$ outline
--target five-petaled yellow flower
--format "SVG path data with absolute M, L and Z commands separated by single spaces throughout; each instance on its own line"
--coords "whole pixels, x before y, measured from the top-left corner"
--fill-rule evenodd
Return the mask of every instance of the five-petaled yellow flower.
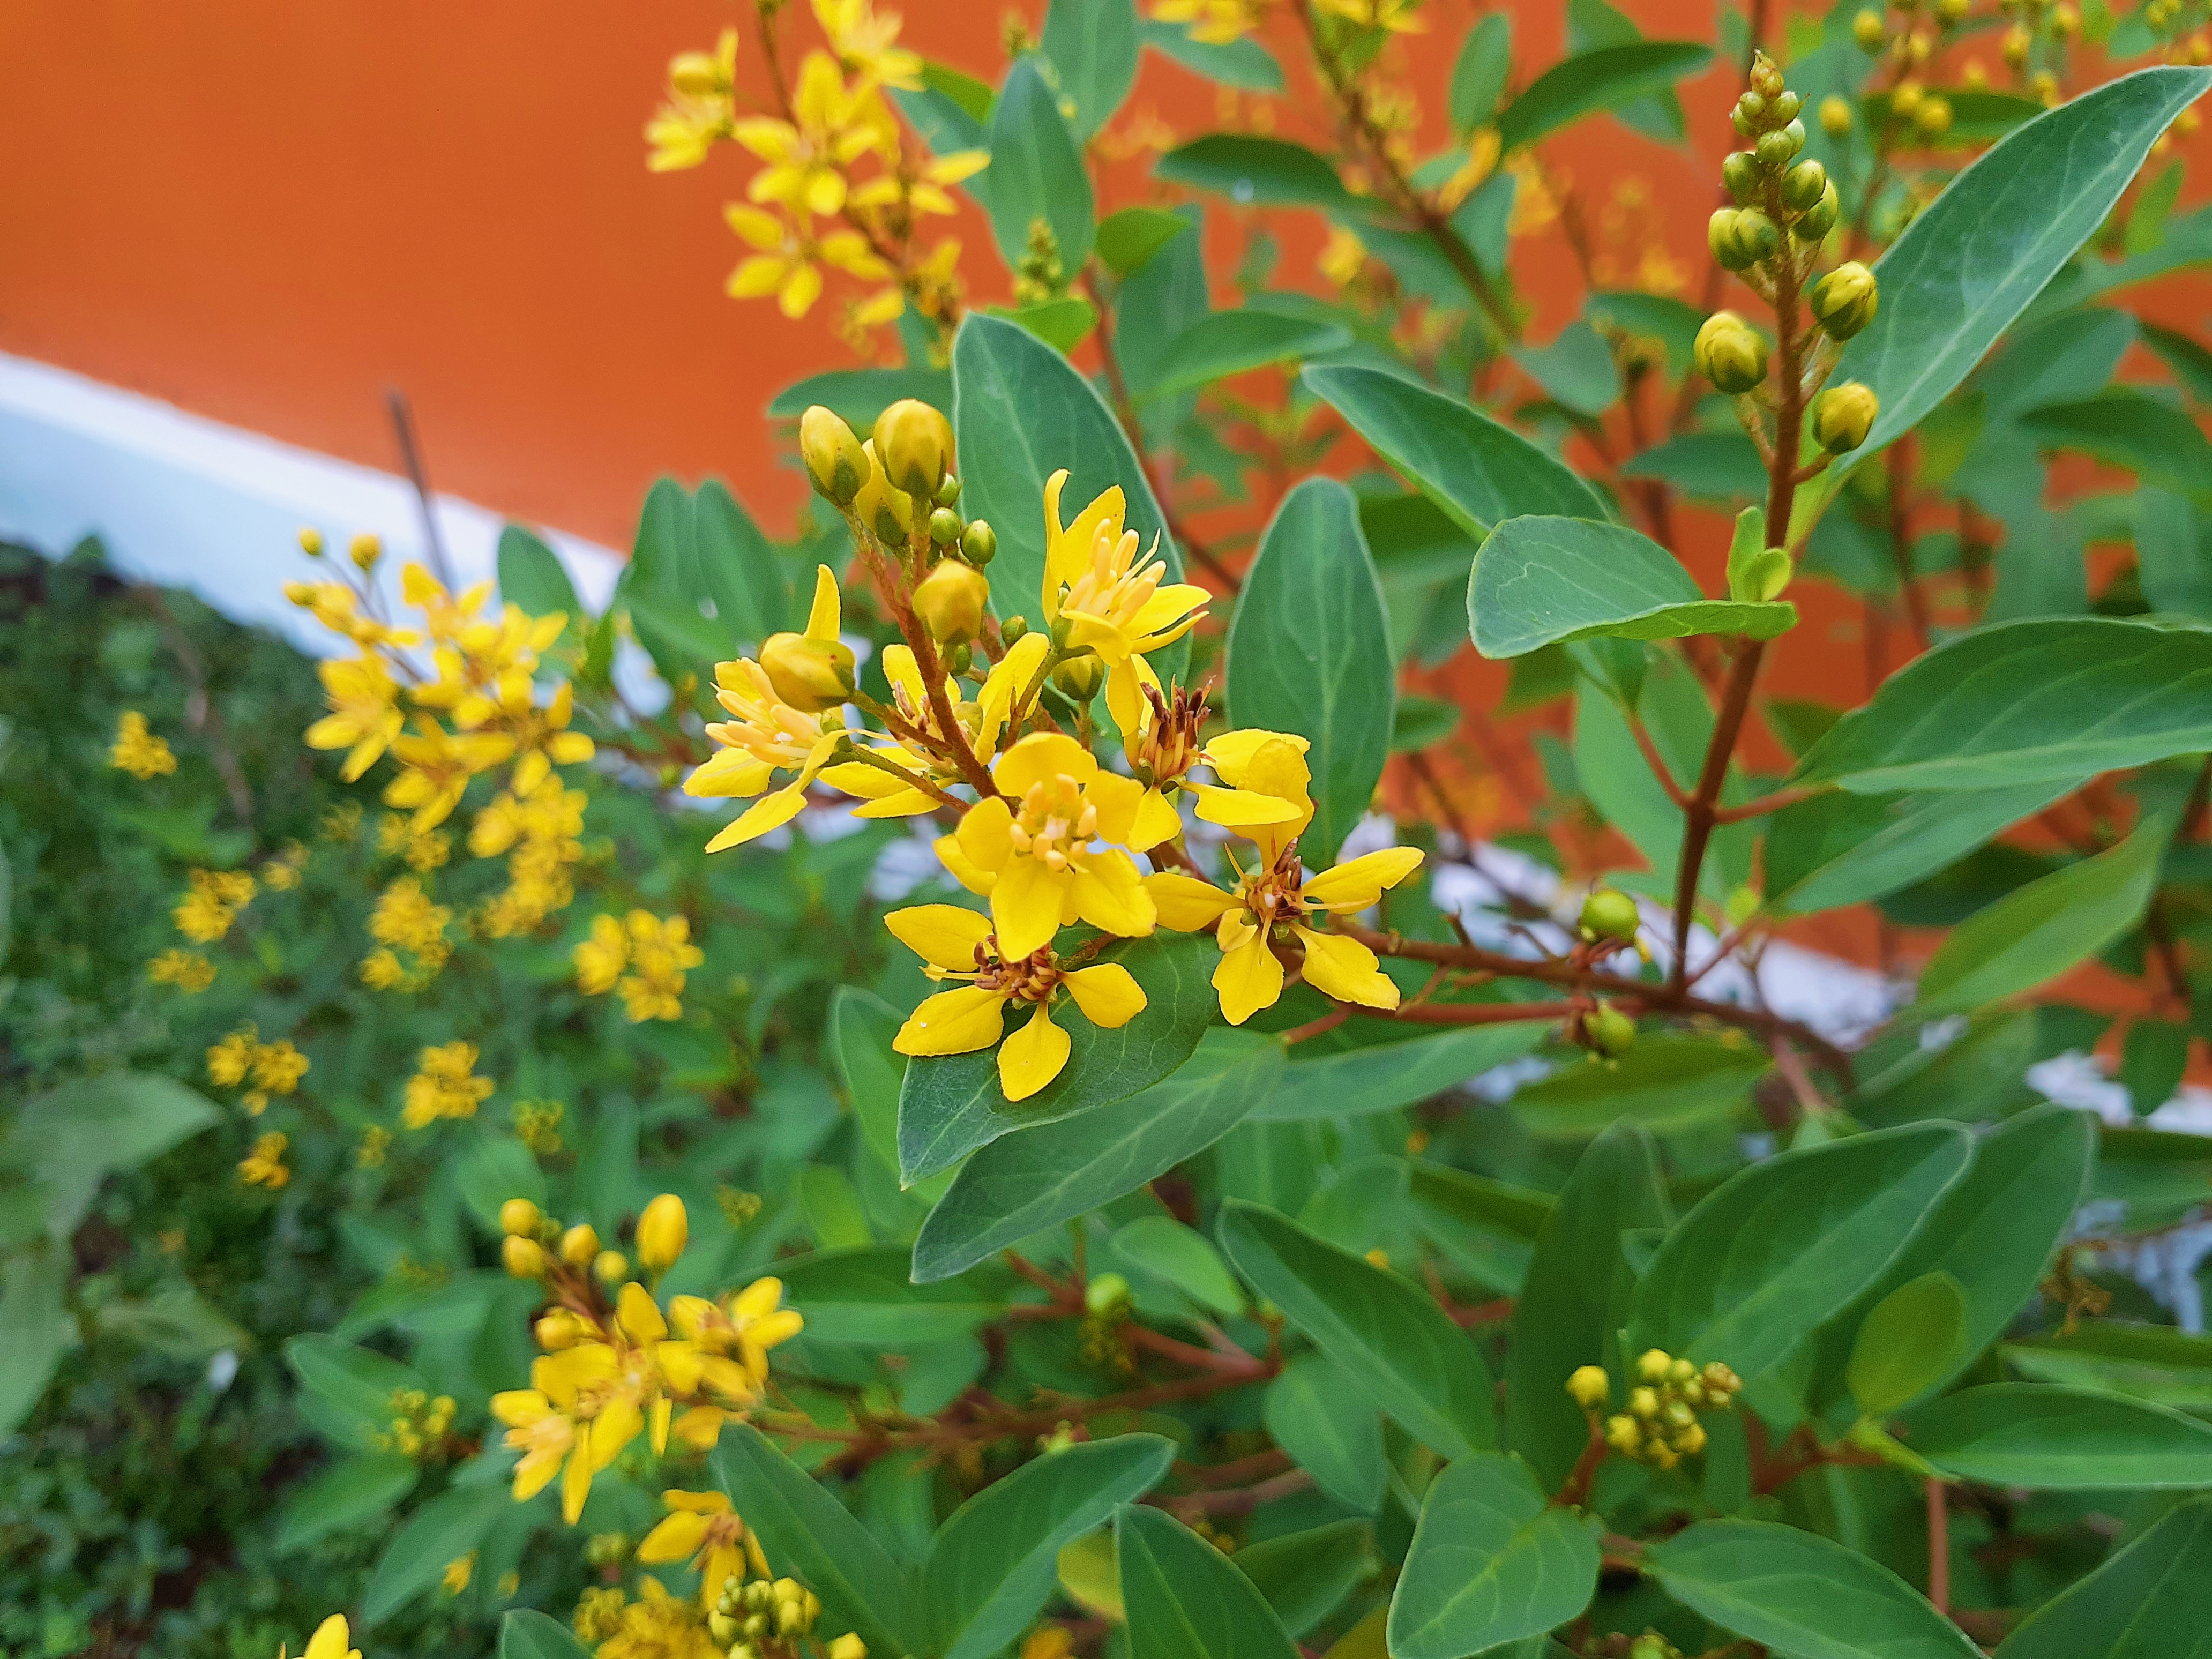
M 992 771 L 1000 793 L 982 799 L 965 812 L 956 833 L 935 842 L 940 857 L 963 887 L 990 897 L 993 920 L 1002 958 L 1014 962 L 1048 945 L 1061 926 L 1080 921 L 1121 937 L 1152 933 L 1157 914 L 1133 861 L 1121 845 L 1098 846 L 1097 842 L 1127 843 L 1144 789 L 1136 781 L 1104 770 L 1082 744 L 1065 734 L 1038 732 L 1022 738 L 1000 757 Z
M 836 58 L 817 51 L 804 60 L 792 101 L 793 121 L 763 115 L 736 120 L 732 131 L 736 140 L 768 164 L 750 183 L 747 194 L 754 203 L 775 201 L 799 213 L 830 216 L 843 207 L 848 190 L 846 169 L 872 149 L 896 154 L 896 130 L 874 89 L 865 85 L 848 88 Z
M 1295 821 L 1244 830 L 1260 855 L 1251 869 L 1237 865 L 1239 879 L 1233 893 L 1180 872 L 1164 872 L 1146 878 L 1145 885 L 1156 902 L 1160 925 L 1179 932 L 1212 927 L 1224 955 L 1212 978 L 1224 1018 L 1236 1025 L 1279 1000 L 1285 970 L 1276 949 L 1296 944 L 1304 948 L 1304 979 L 1334 1000 L 1381 1008 L 1396 1007 L 1400 994 L 1372 951 L 1355 939 L 1308 926 L 1311 913 L 1355 914 L 1377 903 L 1382 891 L 1409 876 L 1423 860 L 1419 849 L 1396 847 L 1367 854 L 1308 879 L 1298 858 L 1297 838 L 1312 815 L 1307 763 L 1297 745 L 1273 739 L 1259 744 L 1233 780 L 1240 787 L 1297 802 L 1301 810 Z
M 1204 695 L 1193 696 L 1178 686 L 1170 696 L 1147 685 L 1146 717 L 1141 728 L 1123 728 L 1124 750 L 1139 781 L 1146 786 L 1129 843 L 1135 851 L 1146 851 L 1180 835 L 1182 826 L 1171 797 L 1184 791 L 1194 796 L 1199 817 L 1224 828 L 1243 831 L 1255 826 L 1291 823 L 1306 811 L 1299 803 L 1237 787 L 1258 747 L 1272 740 L 1291 744 L 1303 754 L 1309 744 L 1304 737 L 1256 729 L 1222 732 L 1202 744 L 1198 736 L 1206 714 Z M 1201 764 L 1211 768 L 1222 782 L 1212 785 L 1192 779 L 1190 773 Z
M 667 1489 L 661 1493 L 664 1505 L 670 1511 L 646 1536 L 636 1551 L 639 1562 L 654 1566 L 684 1561 L 702 1576 L 700 1595 L 702 1607 L 712 1609 L 730 1577 L 744 1578 L 749 1562 L 761 1577 L 769 1576 L 765 1557 L 724 1492 Z
M 970 981 L 925 999 L 899 1030 L 893 1046 L 902 1054 L 930 1055 L 966 1053 L 999 1043 L 1009 1001 L 1035 1008 L 1025 1025 L 1000 1048 L 997 1064 L 1002 1091 L 1009 1101 L 1021 1101 L 1041 1091 L 1063 1070 L 1070 1052 L 1071 1036 L 1051 1020 L 1051 1003 L 1063 988 L 1092 1024 L 1112 1030 L 1125 1024 L 1147 1006 L 1146 993 L 1125 967 L 1108 962 L 1079 968 L 1065 967 L 1048 949 L 1009 961 L 998 953 L 988 918 L 954 905 L 932 904 L 902 909 L 884 918 L 889 930 L 927 963 L 929 977 Z
M 1066 621 L 1068 647 L 1091 649 L 1107 665 L 1107 703 L 1116 724 L 1125 731 L 1138 728 L 1146 715 L 1145 687 L 1158 690 L 1158 678 L 1142 658 L 1180 639 L 1196 624 L 1211 594 L 1192 584 L 1161 583 L 1168 567 L 1150 550 L 1139 557 L 1138 534 L 1124 528 L 1125 499 L 1119 485 L 1108 487 L 1063 528 L 1059 502 L 1069 473 L 1063 468 L 1048 477 L 1044 491 L 1048 544 L 1042 601 L 1048 628 Z
M 823 285 L 821 265 L 827 264 L 863 280 L 881 281 L 892 275 L 891 267 L 872 250 L 865 235 L 854 229 L 836 230 L 817 238 L 804 210 L 797 210 L 789 223 L 759 208 L 732 204 L 725 208 L 726 219 L 732 231 L 756 250 L 733 271 L 726 287 L 730 296 L 742 299 L 775 295 L 784 316 L 793 319 L 805 315 L 820 295 Z

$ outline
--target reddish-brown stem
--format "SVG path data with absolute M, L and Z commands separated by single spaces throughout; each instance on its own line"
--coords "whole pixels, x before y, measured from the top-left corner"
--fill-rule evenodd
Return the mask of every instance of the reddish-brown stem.
M 1456 1025 L 1474 1025 L 1559 1019 L 1578 1011 L 1577 1005 L 1570 1002 L 1531 1002 L 1522 1003 L 1409 1003 L 1391 1010 L 1361 1008 L 1359 1012 L 1376 1017 L 1416 1023 Z
M 1942 1480 L 1931 1475 L 1924 1481 L 1927 1518 L 1927 1538 L 1929 1555 L 1928 1598 L 1938 1612 L 1948 1615 L 1950 1601 L 1950 1577 L 1947 1491 Z
M 1712 816 L 1716 825 L 1728 825 L 1767 815 L 1825 792 L 1821 786 L 1793 786 L 1759 798 L 1738 806 L 1715 808 Z
M 1281 1033 L 1279 1040 L 1288 1048 L 1331 1030 L 1343 1024 L 1350 1016 L 1351 1009 L 1348 1005 L 1339 1004 L 1328 1012 L 1314 1019 Z
M 1639 750 L 1656 778 L 1661 782 L 1671 802 L 1679 809 L 1686 808 L 1691 799 L 1675 780 L 1670 769 L 1658 751 L 1647 727 L 1639 716 L 1631 712 L 1627 721 Z
M 1601 1419 L 1592 1416 L 1585 1444 L 1571 1472 L 1551 1503 L 1558 1507 L 1579 1507 L 1587 1502 L 1595 1473 L 1611 1449 L 1605 1437 Z
M 1141 1325 L 1131 1324 L 1127 1328 L 1127 1340 L 1134 1346 L 1197 1370 L 1217 1371 L 1249 1379 L 1268 1373 L 1269 1362 L 1247 1354 L 1231 1355 L 1176 1340 Z

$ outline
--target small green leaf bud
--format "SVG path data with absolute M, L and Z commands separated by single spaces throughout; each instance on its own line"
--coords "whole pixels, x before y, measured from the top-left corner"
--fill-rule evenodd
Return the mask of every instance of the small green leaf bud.
M 1852 107 L 1849 100 L 1839 94 L 1832 94 L 1824 98 L 1819 106 L 1818 118 L 1824 132 L 1832 138 L 1839 139 L 1848 135 L 1851 130 L 1854 120 Z
M 1593 890 L 1586 898 L 1580 912 L 1580 928 L 1586 939 L 1610 939 L 1623 943 L 1633 941 L 1640 924 L 1640 914 L 1633 897 L 1618 889 L 1601 887 Z
M 934 504 L 940 507 L 951 507 L 957 502 L 963 489 L 962 481 L 957 475 L 948 472 L 934 495 Z
M 1637 1036 L 1636 1024 L 1631 1018 L 1608 1005 L 1603 1005 L 1583 1020 L 1584 1030 L 1595 1052 L 1607 1058 L 1617 1057 L 1633 1045 Z
M 1053 670 L 1051 678 L 1054 687 L 1071 701 L 1079 705 L 1087 705 L 1097 695 L 1105 678 L 1105 665 L 1096 654 L 1086 651 L 1083 655 L 1066 659 Z
M 952 456 L 953 437 L 949 422 L 941 411 L 917 399 L 905 398 L 893 403 L 878 416 L 872 434 L 876 454 L 891 486 L 912 497 L 931 499 L 943 481 Z
M 995 556 L 998 547 L 995 532 L 986 520 L 978 520 L 969 523 L 961 538 L 961 551 L 969 563 L 980 567 L 988 565 Z
M 1838 341 L 1846 341 L 1859 333 L 1875 317 L 1878 305 L 1878 283 L 1874 272 L 1862 262 L 1851 261 L 1837 267 L 1814 284 L 1808 297 L 1814 316 L 1825 332 Z
M 1105 1317 L 1116 1316 L 1127 1310 L 1131 1301 L 1131 1288 L 1126 1278 L 1117 1273 L 1108 1272 L 1091 1277 L 1085 1288 L 1085 1310 L 1094 1316 Z
M 1826 192 L 1828 183 L 1826 169 L 1819 161 L 1808 159 L 1796 163 L 1784 177 L 1781 188 L 1782 198 L 1789 207 L 1801 213 L 1813 208 Z
M 1756 198 L 1761 181 L 1754 155 L 1749 149 L 1730 152 L 1723 163 L 1722 175 L 1724 185 L 1739 203 L 1749 203 Z
M 980 629 L 989 592 L 989 581 L 980 571 L 957 560 L 949 559 L 940 562 L 914 591 L 913 608 L 935 638 L 950 645 L 973 639 Z
M 843 420 L 823 405 L 810 405 L 800 420 L 801 453 L 815 492 L 841 508 L 850 505 L 870 477 L 870 463 L 860 441 Z
M 1833 180 L 1826 183 L 1820 199 L 1803 213 L 1791 227 L 1791 234 L 1800 241 L 1809 245 L 1821 242 L 1834 227 L 1840 212 L 1839 198 Z
M 1764 381 L 1768 369 L 1766 342 L 1735 313 L 1723 310 L 1708 318 L 1699 329 L 1693 347 L 1693 361 L 1698 370 L 1721 392 L 1732 396 L 1749 392 Z
M 1934 138 L 1948 131 L 1953 122 L 1953 107 L 1948 99 L 1940 94 L 1929 94 L 1923 99 L 1913 116 L 1915 127 L 1923 137 Z
M 1862 50 L 1870 53 L 1879 52 L 1883 45 L 1887 33 L 1883 18 L 1879 11 L 1870 7 L 1859 11 L 1853 19 L 1852 32 L 1854 39 Z
M 1830 453 L 1846 453 L 1863 445 L 1879 411 L 1879 399 L 1871 388 L 1856 381 L 1825 390 L 1815 404 L 1813 419 L 1814 439 Z
M 1005 618 L 1000 625 L 1000 636 L 1003 643 L 1010 648 L 1029 632 L 1025 617 L 1018 614 Z

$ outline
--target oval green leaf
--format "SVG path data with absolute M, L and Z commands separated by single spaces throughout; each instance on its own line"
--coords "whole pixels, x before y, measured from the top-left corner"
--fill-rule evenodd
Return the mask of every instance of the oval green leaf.
M 1480 1454 L 1454 1461 L 1430 1486 L 1390 1607 L 1386 1638 L 1392 1659 L 1456 1659 L 1545 1632 L 1583 1613 L 1595 1592 L 1600 1565 L 1599 1524 L 1595 1516 L 1551 1505 L 1526 1465 L 1510 1455 Z
M 1905 1443 L 1947 1476 L 1995 1486 L 2054 1490 L 2159 1490 L 2212 1487 L 2212 1425 L 2166 1407 L 2100 1392 L 2030 1382 L 2004 1382 L 1973 1389 L 1931 1402 L 1910 1414 Z
M 988 204 L 1001 256 L 1010 270 L 1018 269 L 1029 251 L 1032 224 L 1041 219 L 1052 228 L 1062 267 L 1071 274 L 1079 271 L 1090 257 L 1095 234 L 1092 186 L 1080 148 L 1037 59 L 1024 55 L 1009 71 L 988 122 Z
M 1388 1474 L 1380 1416 L 1371 1400 L 1324 1356 L 1315 1352 L 1297 1357 L 1267 1386 L 1261 1401 L 1263 1423 L 1276 1443 L 1312 1476 L 1316 1485 L 1330 1498 L 1359 1513 L 1373 1513 L 1382 1503 Z
M 1964 1341 L 1967 1310 L 1964 1289 L 1950 1273 L 1937 1270 L 1907 1281 L 1877 1302 L 1860 1326 L 1846 1365 L 1846 1382 L 1863 1416 L 1883 1418 L 1904 1406 L 1949 1371 Z
M 1124 1504 L 1115 1514 L 1115 1531 L 1120 1584 L 1131 1651 L 1151 1659 L 1297 1659 L 1297 1650 L 1259 1589 L 1226 1555 L 1162 1510 Z
M 1691 42 L 1639 41 L 1596 48 L 1568 58 L 1547 70 L 1508 105 L 1497 121 L 1503 148 L 1509 152 L 1560 131 L 1589 114 L 1628 103 L 1701 70 L 1713 57 L 1710 46 Z
M 1343 349 L 1352 342 L 1350 331 L 1339 324 L 1260 310 L 1241 309 L 1211 313 L 1182 330 L 1165 349 L 1155 381 L 1133 390 L 1144 402 L 1194 389 L 1209 382 L 1260 367 L 1313 356 Z
M 2045 1602 L 2011 1632 L 1996 1651 L 1999 1659 L 2199 1659 L 2206 1646 L 2205 1586 L 2212 1581 L 2212 1501 L 2198 1500 L 2170 1512 L 2087 1576 Z

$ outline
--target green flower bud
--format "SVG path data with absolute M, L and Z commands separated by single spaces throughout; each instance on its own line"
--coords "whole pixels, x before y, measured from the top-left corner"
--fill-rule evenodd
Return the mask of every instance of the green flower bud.
M 799 429 L 802 456 L 815 492 L 841 508 L 850 505 L 870 477 L 870 462 L 859 439 L 839 416 L 823 405 L 811 405 L 802 415 Z
M 959 515 L 949 507 L 939 507 L 933 510 L 928 521 L 932 542 L 941 547 L 949 546 L 959 540 L 964 527 Z
M 995 532 L 986 520 L 977 520 L 969 523 L 961 538 L 961 550 L 963 556 L 972 564 L 980 567 L 988 565 L 995 556 L 998 545 Z
M 1580 928 L 1586 939 L 1632 942 L 1640 925 L 1640 913 L 1633 898 L 1618 889 L 1597 888 L 1587 896 L 1580 912 Z
M 1764 52 L 1756 52 L 1747 78 L 1751 88 L 1769 100 L 1778 96 L 1784 91 L 1784 78 L 1782 71 Z
M 1091 1277 L 1085 1285 L 1085 1300 L 1087 1311 L 1096 1316 L 1104 1317 L 1118 1315 L 1128 1308 L 1131 1297 L 1131 1288 L 1125 1276 L 1109 1272 Z
M 1793 236 L 1806 244 L 1815 244 L 1823 240 L 1834 227 L 1840 212 L 1839 198 L 1834 184 L 1832 180 L 1827 183 L 1819 201 L 1803 213 L 1791 228 Z
M 1887 33 L 1881 12 L 1871 8 L 1861 9 L 1855 16 L 1852 26 L 1853 38 L 1863 51 L 1871 53 L 1880 51 Z
M 957 502 L 962 491 L 962 480 L 956 475 L 949 472 L 933 496 L 935 505 L 941 507 L 951 507 Z
M 1755 90 L 1747 90 L 1740 96 L 1735 108 L 1745 120 L 1755 125 L 1765 125 L 1767 106 L 1766 99 Z
M 1823 99 L 1819 107 L 1818 118 L 1825 133 L 1832 138 L 1839 139 L 1848 135 L 1854 123 L 1853 111 L 1850 101 L 1839 94 L 1832 94 Z
M 1722 174 L 1723 183 L 1738 202 L 1747 204 L 1755 199 L 1760 187 L 1761 179 L 1754 155 L 1750 150 L 1738 150 L 1730 153 L 1724 160 Z
M 973 639 L 980 629 L 989 592 L 989 581 L 980 571 L 957 559 L 945 559 L 915 590 L 912 606 L 936 639 L 950 645 Z
M 1593 1051 L 1607 1058 L 1617 1057 L 1633 1045 L 1637 1036 L 1636 1024 L 1632 1018 L 1609 1005 L 1601 1005 L 1595 1012 L 1585 1018 L 1583 1024 L 1584 1033 Z
M 1693 343 L 1693 362 L 1698 371 L 1722 392 L 1733 396 L 1748 392 L 1763 382 L 1767 374 L 1767 346 L 1763 337 L 1731 311 L 1716 312 L 1703 323 Z
M 949 422 L 941 411 L 917 399 L 907 398 L 894 402 L 878 416 L 872 432 L 876 454 L 891 486 L 914 497 L 931 499 L 945 478 L 953 452 L 953 437 Z
M 949 647 L 945 655 L 945 663 L 948 672 L 957 677 L 966 674 L 974 663 L 973 647 L 966 641 Z
M 1735 210 L 1726 228 L 1724 246 L 1715 247 L 1716 256 L 1725 269 L 1741 270 L 1773 258 L 1781 251 L 1781 232 L 1771 219 L 1757 209 Z M 1709 240 L 1713 231 L 1709 224 Z
M 770 636 L 763 644 L 758 659 L 779 699 L 791 707 L 807 713 L 818 713 L 847 702 L 856 690 L 854 653 L 841 641 L 817 641 L 798 633 L 782 632 Z
M 1089 704 L 1103 685 L 1106 671 L 1104 662 L 1087 650 L 1083 655 L 1066 659 L 1052 670 L 1051 679 L 1055 688 L 1072 702 L 1080 706 Z
M 1758 121 L 1746 115 L 1740 103 L 1731 110 L 1730 120 L 1735 131 L 1741 137 L 1747 138 L 1754 137 L 1759 131 Z
M 1803 147 L 1804 133 L 1802 122 L 1794 121 L 1789 125 L 1762 134 L 1754 148 L 1759 166 L 1770 172 L 1778 173 L 1785 167 Z
M 1852 261 L 1838 266 L 1814 283 L 1808 297 L 1813 314 L 1825 332 L 1839 342 L 1851 339 L 1873 319 L 1878 307 L 1878 283 L 1874 272 L 1862 262 Z
M 1879 411 L 1879 399 L 1872 389 L 1858 382 L 1849 382 L 1824 391 L 1814 406 L 1813 429 L 1815 441 L 1830 453 L 1844 454 L 1863 445 Z
M 1000 625 L 1000 636 L 1003 643 L 1010 648 L 1029 632 L 1025 617 L 1018 614 L 1005 618 Z
M 1781 191 L 1784 201 L 1790 208 L 1802 213 L 1814 207 L 1826 192 L 1829 181 L 1824 167 L 1818 160 L 1805 160 L 1791 167 L 1783 179 Z
M 1802 98 L 1797 92 L 1785 89 L 1772 100 L 1770 106 L 1770 121 L 1785 125 L 1798 117 L 1802 108 Z

